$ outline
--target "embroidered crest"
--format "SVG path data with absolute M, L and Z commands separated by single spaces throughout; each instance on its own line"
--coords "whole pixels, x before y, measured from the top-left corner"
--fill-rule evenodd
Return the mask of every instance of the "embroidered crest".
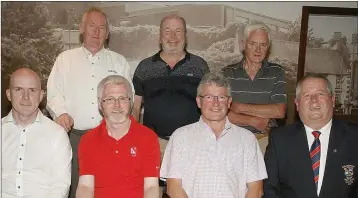
M 132 156 L 132 157 L 136 157 L 136 147 L 134 146 L 130 148 L 130 152 Z
M 354 181 L 353 174 L 354 176 L 354 170 L 355 166 L 353 165 L 345 165 L 341 167 L 344 169 L 344 174 L 346 178 L 343 180 L 349 185 L 351 185 Z

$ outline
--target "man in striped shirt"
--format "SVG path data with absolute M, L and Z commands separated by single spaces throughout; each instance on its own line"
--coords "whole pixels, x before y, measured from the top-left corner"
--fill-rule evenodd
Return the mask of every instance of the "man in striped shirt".
M 232 88 L 232 95 L 233 101 L 228 116 L 230 121 L 235 124 L 246 128 L 255 133 L 267 133 L 271 127 L 277 126 L 275 119 L 285 117 L 286 104 L 287 98 L 285 91 L 285 73 L 282 66 L 268 62 L 266 58 L 270 47 L 270 30 L 265 24 L 253 24 L 245 27 L 244 32 L 244 40 L 241 44 L 245 45 L 244 52 L 244 57 L 239 63 L 227 66 L 222 69 L 223 74 L 228 78 Z

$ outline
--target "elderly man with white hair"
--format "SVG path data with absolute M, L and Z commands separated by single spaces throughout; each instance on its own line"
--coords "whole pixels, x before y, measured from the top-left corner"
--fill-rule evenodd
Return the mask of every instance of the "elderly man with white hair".
M 229 79 L 232 89 L 232 93 L 233 101 L 228 116 L 230 121 L 235 124 L 244 127 L 257 134 L 265 133 L 269 132 L 272 127 L 277 126 L 275 119 L 280 118 L 284 118 L 285 114 L 287 98 L 285 90 L 285 73 L 283 67 L 274 63 L 268 62 L 267 58 L 270 45 L 270 30 L 265 24 L 252 24 L 245 27 L 244 32 L 244 40 L 240 43 L 244 46 L 244 58 L 238 63 L 226 67 L 222 69 L 225 76 Z

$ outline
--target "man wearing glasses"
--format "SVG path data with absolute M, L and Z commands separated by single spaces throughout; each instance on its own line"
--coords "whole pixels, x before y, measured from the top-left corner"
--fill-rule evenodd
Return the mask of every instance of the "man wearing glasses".
M 231 95 L 231 89 L 227 79 L 221 73 L 208 73 L 202 79 L 197 89 L 196 103 L 201 110 L 201 116 L 198 122 L 184 126 L 176 130 L 171 136 L 164 155 L 161 170 L 161 177 L 167 178 L 167 194 L 173 198 L 190 198 L 213 197 L 217 198 L 224 197 L 236 197 L 257 198 L 261 197 L 263 193 L 262 180 L 268 177 L 267 175 L 263 157 L 255 137 L 250 131 L 232 124 L 226 116 L 232 100 Z
M 253 24 L 245 27 L 243 35 L 244 39 L 240 45 L 245 47 L 243 52 L 244 56 L 241 62 L 223 68 L 224 75 L 228 78 L 232 88 L 232 93 L 233 101 L 228 114 L 229 120 L 234 124 L 244 127 L 257 134 L 265 133 L 269 132 L 271 128 L 277 126 L 275 119 L 285 117 L 286 104 L 287 98 L 285 88 L 285 74 L 284 70 L 280 65 L 268 62 L 267 58 L 270 46 L 270 30 L 265 24 Z
M 94 198 L 125 197 L 136 198 L 151 197 L 155 198 L 159 197 L 159 187 L 158 182 L 160 162 L 160 151 L 157 136 L 153 131 L 137 122 L 134 118 L 130 116 L 133 105 L 131 83 L 124 77 L 117 75 L 110 75 L 102 80 L 98 85 L 97 92 L 99 108 L 104 118 L 99 126 L 89 131 L 81 137 L 79 148 L 79 183 L 76 195 L 77 198 Z

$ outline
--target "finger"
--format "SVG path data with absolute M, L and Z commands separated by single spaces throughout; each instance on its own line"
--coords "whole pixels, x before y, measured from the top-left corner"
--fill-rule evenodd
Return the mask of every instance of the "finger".
M 68 132 L 68 128 L 67 128 L 65 123 L 63 119 L 59 119 L 61 120 L 58 120 L 58 124 L 62 126 L 66 131 L 67 132 Z
M 71 128 L 70 120 L 67 116 L 64 120 L 65 125 L 67 129 L 68 132 Z

